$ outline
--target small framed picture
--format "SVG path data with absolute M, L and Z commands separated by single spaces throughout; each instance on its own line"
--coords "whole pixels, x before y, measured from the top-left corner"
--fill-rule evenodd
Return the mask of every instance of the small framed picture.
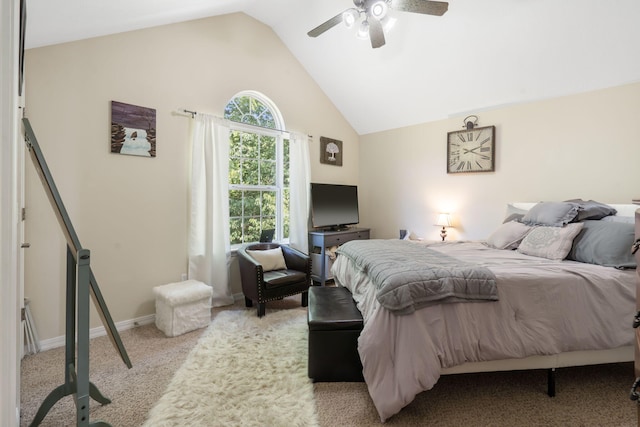
M 320 137 L 320 162 L 323 164 L 327 164 L 337 166 L 342 166 L 343 158 L 342 145 L 342 141 L 329 138 L 325 137 Z
M 156 109 L 133 105 L 115 101 L 112 101 L 111 118 L 111 152 L 114 153 L 147 157 L 156 157 Z

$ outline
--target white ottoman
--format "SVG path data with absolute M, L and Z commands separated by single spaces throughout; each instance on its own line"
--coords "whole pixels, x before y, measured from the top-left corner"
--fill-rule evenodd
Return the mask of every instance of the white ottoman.
M 164 332 L 166 336 L 171 337 L 176 336 L 200 328 L 208 326 L 211 320 L 211 310 L 212 288 L 204 283 L 194 280 L 172 283 L 160 286 L 154 287 L 156 312 L 155 323 L 158 329 Z

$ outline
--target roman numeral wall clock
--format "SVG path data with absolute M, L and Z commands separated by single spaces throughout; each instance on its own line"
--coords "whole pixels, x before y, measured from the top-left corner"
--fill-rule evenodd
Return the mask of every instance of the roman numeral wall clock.
M 477 120 L 477 116 L 470 116 L 464 119 L 466 129 L 457 131 L 448 132 L 447 137 L 447 173 L 490 172 L 495 170 L 495 126 L 476 127 Z M 467 120 L 475 117 L 475 121 Z

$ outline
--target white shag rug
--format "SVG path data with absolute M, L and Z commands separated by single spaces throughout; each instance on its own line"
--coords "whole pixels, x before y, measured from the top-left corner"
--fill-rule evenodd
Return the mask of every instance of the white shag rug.
M 222 311 L 216 316 L 169 384 L 165 393 L 151 410 L 143 427 L 190 426 L 235 426 L 314 427 L 319 425 L 313 395 L 313 385 L 308 376 L 308 332 L 306 311 L 294 309 L 276 311 L 268 311 L 264 317 L 258 319 L 255 310 L 244 310 Z

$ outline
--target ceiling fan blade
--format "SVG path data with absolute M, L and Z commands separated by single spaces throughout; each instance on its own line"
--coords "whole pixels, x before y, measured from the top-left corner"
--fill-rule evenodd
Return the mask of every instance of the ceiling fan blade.
M 369 22 L 369 35 L 371 42 L 372 48 L 379 48 L 385 44 L 385 40 L 383 28 L 381 23 L 378 19 L 372 18 L 368 20 Z
M 442 16 L 448 9 L 448 2 L 433 1 L 427 0 L 391 0 L 391 8 L 400 11 Z
M 316 37 L 335 26 L 343 21 L 343 12 L 342 12 L 311 30 L 307 34 L 311 37 Z

